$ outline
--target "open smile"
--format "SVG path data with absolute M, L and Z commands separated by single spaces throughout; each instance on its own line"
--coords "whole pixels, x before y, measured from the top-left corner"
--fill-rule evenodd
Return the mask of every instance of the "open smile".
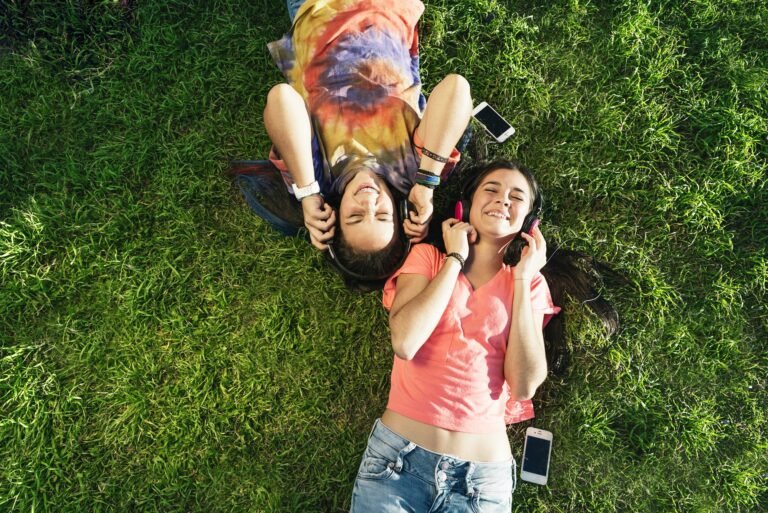
M 485 212 L 485 215 L 499 219 L 505 220 L 509 220 L 510 216 L 506 213 L 502 211 L 498 210 L 493 210 Z
M 355 195 L 362 193 L 369 194 L 373 193 L 377 194 L 380 192 L 377 186 L 371 183 L 366 183 L 360 185 L 355 192 Z

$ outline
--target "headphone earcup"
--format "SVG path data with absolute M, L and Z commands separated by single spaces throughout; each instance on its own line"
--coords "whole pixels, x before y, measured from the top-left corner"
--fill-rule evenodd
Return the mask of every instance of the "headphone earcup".
M 462 212 L 461 221 L 464 222 L 469 222 L 471 205 L 469 201 L 465 199 L 464 199 L 457 202 L 461 204 Z
M 538 218 L 537 213 L 533 212 L 527 214 L 523 222 L 521 227 L 521 231 L 527 234 L 531 231 L 533 224 Z
M 461 220 L 462 219 L 464 214 L 463 215 L 464 210 L 462 201 L 458 200 L 455 205 L 453 214 L 453 218 Z

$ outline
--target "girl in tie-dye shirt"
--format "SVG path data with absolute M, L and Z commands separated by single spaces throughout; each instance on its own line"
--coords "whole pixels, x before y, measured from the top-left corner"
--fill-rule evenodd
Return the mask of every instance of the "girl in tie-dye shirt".
M 303 221 L 313 245 L 325 252 L 350 285 L 376 286 L 399 265 L 407 248 L 406 236 L 415 242 L 424 238 L 431 214 L 433 189 L 414 183 L 418 169 L 438 176 L 447 174 L 459 157 L 454 147 L 468 123 L 472 108 L 468 83 L 459 75 L 449 75 L 435 87 L 427 103 L 420 89 L 417 23 L 425 7 L 419 0 L 306 0 L 296 13 L 292 29 L 282 38 L 270 44 L 268 49 L 289 83 L 276 85 L 269 93 L 263 120 L 274 146 L 269 159 L 281 173 L 290 195 L 298 188 L 300 196 L 309 192 L 316 181 L 320 192 L 301 198 Z M 262 189 L 258 212 L 266 218 L 278 213 L 267 205 L 272 199 Z M 404 220 L 398 207 L 407 197 L 412 210 Z

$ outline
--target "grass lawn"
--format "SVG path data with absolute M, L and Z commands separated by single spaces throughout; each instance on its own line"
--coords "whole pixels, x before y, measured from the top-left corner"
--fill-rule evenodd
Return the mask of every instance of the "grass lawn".
M 381 296 L 349 293 L 306 241 L 283 238 L 253 215 L 222 173 L 231 158 L 264 158 L 270 145 L 260 118 L 268 89 L 281 79 L 264 46 L 289 27 L 282 1 L 223 2 L 115 1 L 5 1 L 0 8 L 0 511 L 339 512 L 348 509 L 353 481 L 371 425 L 385 407 L 392 354 Z M 768 4 L 764 0 L 594 1 L 437 0 L 428 2 L 421 26 L 422 76 L 427 93 L 448 72 L 467 76 L 476 101 L 487 100 L 515 125 L 519 133 L 490 153 L 515 157 L 535 170 L 549 199 L 542 229 L 546 237 L 606 261 L 628 279 L 604 290 L 622 315 L 622 331 L 609 340 L 582 306 L 567 305 L 573 364 L 565 377 L 549 379 L 535 396 L 536 426 L 555 432 L 550 484 L 546 488 L 518 482 L 514 512 L 768 512 L 768 227 Z M 519 461 L 526 422 L 509 430 L 514 452 Z

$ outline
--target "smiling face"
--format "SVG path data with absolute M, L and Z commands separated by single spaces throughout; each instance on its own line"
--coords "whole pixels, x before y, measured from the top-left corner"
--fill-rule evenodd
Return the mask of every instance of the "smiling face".
M 356 173 L 346 186 L 339 207 L 340 227 L 349 246 L 357 250 L 367 252 L 377 251 L 386 247 L 395 235 L 395 216 L 394 201 L 388 186 L 378 175 L 367 169 L 362 169 Z
M 501 168 L 490 172 L 482 178 L 472 197 L 470 213 L 470 223 L 478 232 L 481 238 L 500 239 L 508 238 L 520 231 L 521 227 L 526 215 L 530 212 L 532 203 L 530 186 L 524 175 L 515 169 Z

